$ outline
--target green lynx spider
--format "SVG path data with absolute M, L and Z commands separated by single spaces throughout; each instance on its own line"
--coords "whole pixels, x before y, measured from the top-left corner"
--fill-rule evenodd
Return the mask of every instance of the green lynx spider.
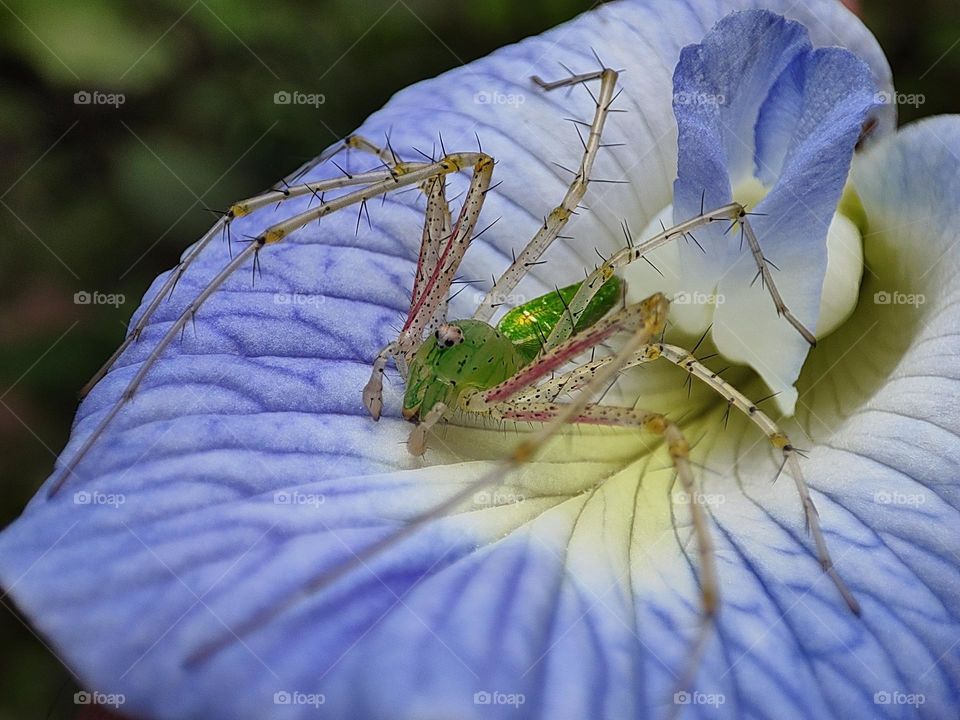
M 384 168 L 306 184 L 294 184 L 307 170 L 330 158 L 330 153 L 303 167 L 279 188 L 234 204 L 172 272 L 123 343 L 83 391 L 88 391 L 141 333 L 157 308 L 201 251 L 235 219 L 292 197 L 315 196 L 320 203 L 265 230 L 234 256 L 185 309 L 147 357 L 119 399 L 50 486 L 49 498 L 56 494 L 142 382 L 145 375 L 204 303 L 235 271 L 257 257 L 260 250 L 328 214 L 402 188 L 419 188 L 426 197 L 425 222 L 409 312 L 398 338 L 379 352 L 361 398 L 375 421 L 382 412 L 382 375 L 392 359 L 407 382 L 402 415 L 415 422 L 407 447 L 415 455 L 424 454 L 430 429 L 455 412 L 510 421 L 530 421 L 540 424 L 487 474 L 320 578 L 283 603 L 256 616 L 221 639 L 196 649 L 187 663 L 206 657 L 392 544 L 465 501 L 478 490 L 501 481 L 507 472 L 532 458 L 561 427 L 569 423 L 630 427 L 660 436 L 665 441 L 683 492 L 690 498 L 697 496 L 687 442 L 680 428 L 662 413 L 591 402 L 623 369 L 661 359 L 673 363 L 714 390 L 762 431 L 792 474 L 818 560 L 851 610 L 859 615 L 859 604 L 834 568 L 798 459 L 798 452 L 785 433 L 748 398 L 705 366 L 689 350 L 662 342 L 670 302 L 661 292 L 615 310 L 620 282 L 615 271 L 646 256 L 651 251 L 711 223 L 724 222 L 739 228 L 779 314 L 813 345 L 816 338 L 791 313 L 780 296 L 744 207 L 735 202 L 695 216 L 639 244 L 621 249 L 579 283 L 515 309 L 496 327 L 488 324 L 499 306 L 560 234 L 586 193 L 604 125 L 616 96 L 617 71 L 607 68 L 550 82 L 532 78 L 543 91 L 600 80 L 600 87 L 580 166 L 563 199 L 482 300 L 471 320 L 447 321 L 449 291 L 471 240 L 492 176 L 495 160 L 481 151 L 444 154 L 440 161 L 408 162 L 358 136 L 348 137 L 334 152 L 347 148 L 373 153 Z M 689 502 L 699 565 L 701 617 L 685 679 L 690 682 L 719 608 L 719 590 L 707 518 L 701 503 Z M 455 222 L 446 197 L 446 176 L 472 170 L 471 180 Z M 562 370 L 582 354 L 620 334 L 628 336 L 615 354 Z M 532 313 L 535 337 L 517 330 L 518 313 Z M 360 188 L 326 201 L 323 193 L 356 186 Z M 556 402 L 561 395 L 570 395 L 570 402 Z

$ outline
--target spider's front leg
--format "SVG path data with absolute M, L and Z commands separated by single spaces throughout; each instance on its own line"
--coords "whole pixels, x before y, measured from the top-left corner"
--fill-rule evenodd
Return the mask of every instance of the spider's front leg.
M 421 189 L 428 195 L 421 247 L 408 316 L 397 339 L 386 346 L 375 359 L 370 377 L 362 392 L 363 403 L 374 420 L 379 420 L 382 410 L 382 384 L 384 371 L 390 359 L 407 364 L 420 345 L 426 331 L 434 329 L 446 320 L 446 304 L 453 281 L 471 240 L 492 176 L 494 160 L 484 153 L 466 153 L 461 156 L 472 160 L 473 173 L 455 224 L 450 228 L 449 208 L 446 196 L 445 176 L 466 166 L 448 167 L 424 180 Z
M 606 281 L 610 279 L 617 270 L 645 257 L 647 253 L 678 239 L 691 236 L 692 231 L 715 222 L 729 222 L 732 228 L 739 225 L 757 267 L 757 274 L 774 303 L 778 314 L 791 324 L 811 346 L 816 346 L 816 337 L 794 314 L 786 305 L 773 279 L 768 266 L 770 262 L 764 254 L 754 231 L 748 220 L 746 209 L 740 203 L 732 202 L 680 223 L 635 246 L 631 245 L 620 250 L 593 271 L 583 282 L 579 290 L 569 305 L 569 310 L 553 329 L 545 345 L 548 350 L 569 337 L 581 315 Z
M 697 378 L 723 398 L 729 407 L 736 408 L 764 433 L 773 449 L 781 455 L 782 461 L 778 474 L 786 467 L 792 477 L 801 501 L 807 530 L 813 538 L 816 556 L 824 572 L 831 580 L 850 610 L 858 616 L 861 611 L 860 604 L 836 570 L 820 525 L 819 514 L 810 493 L 798 457 L 800 452 L 784 431 L 751 400 L 729 383 L 705 366 L 689 352 L 682 348 L 662 343 L 654 343 L 646 350 L 646 361 L 661 358 L 665 359 Z
M 106 374 L 131 344 L 139 339 L 143 331 L 162 302 L 170 297 L 179 281 L 204 249 L 219 235 L 224 235 L 230 243 L 230 227 L 233 220 L 268 206 L 282 203 L 290 199 L 307 195 L 323 198 L 324 193 L 342 188 L 379 182 L 401 171 L 426 167 L 428 163 L 403 163 L 396 159 L 391 151 L 379 148 L 373 143 L 358 135 L 352 135 L 281 181 L 278 185 L 263 193 L 235 203 L 223 213 L 213 227 L 185 253 L 176 267 L 167 277 L 150 303 L 116 350 L 78 393 L 83 399 Z M 373 154 L 379 158 L 386 169 L 348 175 L 330 180 L 309 183 L 297 183 L 300 178 L 314 168 L 330 160 L 341 151 L 353 149 Z
M 860 604 L 836 569 L 820 524 L 819 515 L 806 482 L 799 459 L 801 453 L 784 430 L 744 394 L 705 365 L 686 349 L 660 341 L 645 346 L 628 358 L 618 363 L 621 371 L 634 366 L 659 360 L 666 360 L 696 378 L 726 401 L 727 409 L 724 418 L 724 424 L 732 407 L 738 410 L 765 435 L 770 445 L 783 458 L 777 476 L 786 468 L 793 479 L 801 502 L 807 529 L 813 539 L 817 560 L 853 614 L 860 614 Z M 526 408 L 539 403 L 555 403 L 561 396 L 586 388 L 600 370 L 617 360 L 615 355 L 586 363 L 542 383 L 530 387 L 514 396 L 512 402 Z
M 616 70 L 605 68 L 601 71 L 572 76 L 555 82 L 547 83 L 535 76 L 531 79 L 545 91 L 600 79 L 600 89 L 596 101 L 595 111 L 586 142 L 580 137 L 584 149 L 579 168 L 559 205 L 550 212 L 537 232 L 481 301 L 473 317 L 488 323 L 495 311 L 526 274 L 529 268 L 536 264 L 547 249 L 560 234 L 584 197 L 590 181 L 590 175 L 601 145 L 601 136 L 612 105 L 619 93 L 614 93 L 619 75 Z
M 402 168 L 393 168 L 276 190 L 235 205 L 235 215 L 247 214 L 266 205 L 283 201 L 292 196 L 316 196 L 319 201 L 317 205 L 268 227 L 255 237 L 222 268 L 187 305 L 174 322 L 170 325 L 126 386 L 119 400 L 110 407 L 75 454 L 62 465 L 58 475 L 48 487 L 48 497 L 54 497 L 75 472 L 78 465 L 110 425 L 125 404 L 131 400 L 145 377 L 158 361 L 165 350 L 181 333 L 207 300 L 238 270 L 252 261 L 255 268 L 261 251 L 267 246 L 282 242 L 293 233 L 309 224 L 340 210 L 405 187 L 421 185 L 433 178 L 455 172 L 472 165 L 476 168 L 487 168 L 487 183 L 493 163 L 492 159 L 481 153 L 455 153 L 431 163 L 405 163 Z M 358 189 L 330 199 L 322 198 L 323 189 L 351 187 L 360 184 Z M 451 248 L 460 237 L 456 232 L 441 256 L 458 257 Z M 148 314 L 157 306 L 164 293 L 161 289 L 147 310 Z M 435 297 L 427 290 L 421 304 L 435 303 Z M 447 268 L 441 264 L 444 269 L 439 278 L 444 281 Z M 188 259 L 194 258 L 199 250 L 195 250 Z M 179 277 L 176 270 L 170 277 Z

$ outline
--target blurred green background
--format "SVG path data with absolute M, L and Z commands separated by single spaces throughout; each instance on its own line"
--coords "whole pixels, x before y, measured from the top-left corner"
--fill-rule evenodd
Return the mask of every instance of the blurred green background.
M 12 521 L 50 471 L 55 455 L 65 443 L 76 404 L 76 393 L 123 337 L 127 320 L 153 277 L 174 264 L 181 251 L 212 223 L 203 206 L 218 208 L 260 191 L 350 131 L 401 87 L 482 56 L 502 45 L 542 31 L 594 5 L 587 0 L 476 0 L 273 0 L 268 4 L 225 0 L 84 0 L 0 0 L 0 415 L 3 491 L 0 501 L 0 527 Z M 912 0 L 907 19 L 901 3 L 862 0 L 861 13 L 888 53 L 901 93 L 925 96 L 924 105 L 900 107 L 902 120 L 956 110 L 956 81 L 960 76 L 960 13 L 955 0 Z M 67 673 L 5 600 L 0 621 L 0 720 L 75 717 L 74 687 Z M 273 104 L 273 93 L 282 89 L 325 94 L 321 108 Z M 126 295 L 123 305 L 77 305 L 73 294 L 83 290 Z M 74 92 L 124 93 L 123 105 L 75 104 Z

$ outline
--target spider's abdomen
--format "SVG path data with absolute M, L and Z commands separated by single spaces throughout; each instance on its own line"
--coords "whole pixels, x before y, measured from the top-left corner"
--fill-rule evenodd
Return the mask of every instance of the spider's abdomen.
M 526 362 L 532 361 L 539 353 L 543 343 L 558 323 L 579 289 L 582 283 L 576 283 L 535 298 L 510 310 L 499 322 L 497 329 L 515 345 Z M 612 276 L 600 289 L 588 305 L 575 326 L 575 333 L 594 324 L 615 307 L 622 297 L 622 290 L 624 283 L 618 276 Z
M 465 390 L 490 388 L 511 377 L 525 364 L 525 360 L 511 341 L 504 333 L 484 322 L 475 320 L 461 320 L 449 324 L 436 334 L 425 339 L 410 363 L 403 406 L 403 416 L 412 421 L 427 414 L 437 402 L 442 402 L 454 409 L 460 397 Z

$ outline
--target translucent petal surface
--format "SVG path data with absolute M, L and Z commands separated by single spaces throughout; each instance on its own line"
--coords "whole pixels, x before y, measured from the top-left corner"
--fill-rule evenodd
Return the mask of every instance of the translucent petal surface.
M 451 429 L 421 466 L 406 456 L 394 385 L 389 416 L 375 426 L 362 412 L 359 396 L 372 357 L 406 307 L 421 218 L 410 193 L 370 207 L 374 228 L 355 237 L 352 213 L 308 229 L 262 256 L 263 278 L 240 274 L 197 315 L 197 332 L 172 349 L 72 484 L 52 503 L 39 496 L 0 538 L 0 580 L 68 667 L 92 688 L 126 693 L 125 712 L 135 717 L 624 718 L 664 712 L 697 614 L 694 576 L 677 540 L 690 536 L 681 506 L 673 530 L 666 459 L 629 433 L 585 432 L 586 442 L 562 440 L 515 478 L 318 594 L 303 600 L 207 660 L 186 669 L 186 654 L 309 584 L 310 580 L 479 475 L 512 438 L 494 431 Z M 956 417 L 956 262 L 941 258 L 954 238 L 960 132 L 945 121 L 876 150 L 865 167 L 864 199 L 873 220 L 870 292 L 916 283 L 928 295 L 920 316 L 898 303 L 876 328 L 871 302 L 815 353 L 801 382 L 800 421 L 814 438 L 808 470 L 838 562 L 865 606 L 864 620 L 851 619 L 810 556 L 790 483 L 768 484 L 777 464 L 753 446 L 758 436 L 736 419 L 720 434 L 721 405 L 688 423 L 716 522 L 724 611 L 696 687 L 724 694 L 723 706 L 691 706 L 687 717 L 910 716 L 911 706 L 875 706 L 875 692 L 923 692 L 928 714 L 945 717 L 956 700 L 957 670 L 956 471 L 960 417 Z M 400 94 L 362 129 L 375 139 L 392 126 L 394 147 L 412 158 L 411 144 L 428 152 L 438 129 L 449 148 L 473 148 L 476 129 L 505 183 L 490 198 L 485 218 L 505 217 L 473 247 L 463 274 L 479 278 L 499 269 L 561 196 L 565 175 L 549 162 L 576 163 L 579 141 L 563 116 L 586 117 L 593 106 L 585 92 L 540 96 L 524 80 L 531 71 L 552 76 L 558 59 L 578 69 L 592 68 L 591 45 L 612 65 L 643 70 L 624 74 L 626 114 L 612 121 L 610 140 L 628 142 L 632 154 L 612 152 L 598 165 L 598 177 L 631 177 L 632 186 L 599 186 L 571 232 L 584 242 L 563 244 L 523 287 L 532 294 L 572 278 L 619 244 L 617 219 L 631 213 L 638 228 L 669 201 L 676 153 L 669 80 L 681 46 L 697 41 L 732 3 L 613 4 L 575 23 Z M 74 451 L 190 296 L 227 260 L 226 246 L 214 246 L 186 278 L 138 344 L 84 402 L 68 453 Z M 817 45 L 841 42 L 863 48 L 878 75 L 887 71 L 871 38 L 833 2 L 788 9 L 809 23 Z M 293 211 L 287 208 L 254 215 L 233 229 L 239 237 Z M 474 103 L 483 89 L 524 93 L 524 104 Z M 682 376 L 672 375 L 653 405 L 680 406 Z M 274 704 L 277 693 L 324 694 L 324 705 Z M 924 497 L 884 505 L 881 490 Z M 455 301 L 455 313 L 466 314 L 475 300 L 466 291 Z M 355 154 L 350 169 L 373 165 Z M 313 301 L 278 300 L 293 293 Z
M 832 47 L 811 52 L 804 68 L 795 73 L 788 70 L 783 83 L 772 92 L 766 103 L 766 119 L 777 114 L 779 107 L 794 108 L 795 82 L 802 83 L 804 102 L 782 159 L 780 172 L 769 194 L 756 206 L 751 222 L 767 259 L 772 263 L 774 280 L 787 306 L 806 327 L 816 334 L 827 260 L 827 233 L 847 178 L 851 154 L 876 93 L 869 71 L 857 57 Z M 779 316 L 762 283 L 756 282 L 757 266 L 745 245 L 718 285 L 718 294 L 725 298 L 714 315 L 713 339 L 724 356 L 755 368 L 775 393 L 782 412 L 793 412 L 797 392 L 793 386 L 809 350 L 808 342 Z M 772 142 L 756 158 L 763 167 L 774 153 Z M 757 128 L 758 138 L 776 124 L 762 119 Z
M 676 69 L 674 106 L 679 126 L 679 169 L 675 184 L 674 221 L 679 222 L 734 200 L 733 190 L 761 180 L 771 191 L 756 207 L 751 222 L 785 304 L 809 331 L 816 331 L 827 260 L 827 231 L 844 187 L 854 146 L 875 104 L 876 88 L 869 68 L 851 52 L 836 48 L 812 50 L 806 27 L 770 12 L 746 11 L 727 16 L 698 44 L 685 48 Z M 798 396 L 794 385 L 807 354 L 808 342 L 781 317 L 757 271 L 757 263 L 742 235 L 718 224 L 695 232 L 696 241 L 677 244 L 685 303 L 677 303 L 673 317 L 688 333 L 701 333 L 711 324 L 713 340 L 726 358 L 754 367 L 776 395 L 780 410 L 791 414 Z

